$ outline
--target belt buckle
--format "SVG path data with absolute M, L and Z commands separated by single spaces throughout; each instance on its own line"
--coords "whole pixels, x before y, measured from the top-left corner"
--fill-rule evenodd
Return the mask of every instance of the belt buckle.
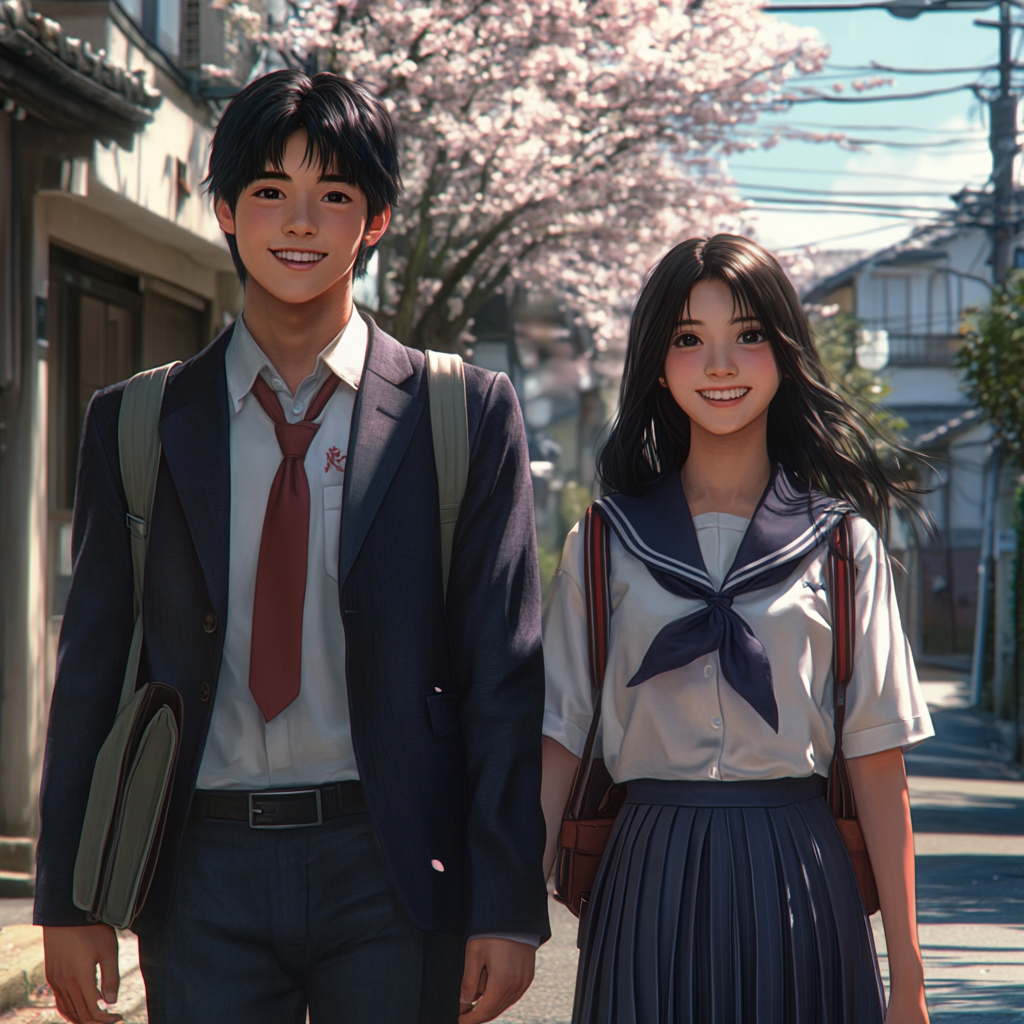
M 323 824 L 323 815 L 321 790 L 318 788 L 295 790 L 276 790 L 252 792 L 248 793 L 248 823 L 250 828 L 261 830 L 275 830 L 317 826 Z M 292 824 L 266 824 L 257 820 L 256 816 L 264 813 L 263 809 L 256 806 L 256 802 L 261 798 L 289 795 L 310 795 L 314 795 L 316 807 L 316 820 Z

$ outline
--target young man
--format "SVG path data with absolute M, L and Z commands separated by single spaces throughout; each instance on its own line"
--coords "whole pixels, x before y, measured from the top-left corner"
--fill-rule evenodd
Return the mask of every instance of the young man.
M 465 367 L 471 461 L 444 598 L 437 489 L 423 353 L 401 346 L 352 308 L 352 280 L 386 229 L 401 185 L 393 126 L 383 105 L 353 81 L 283 70 L 253 82 L 227 107 L 210 151 L 210 189 L 246 292 L 243 316 L 204 351 L 171 373 L 161 412 L 162 457 L 149 533 L 140 684 L 153 679 L 177 687 L 185 704 L 179 758 L 160 862 L 137 930 L 151 1024 L 302 1024 L 308 1009 L 312 1024 L 480 1024 L 517 1000 L 532 979 L 535 946 L 549 935 L 541 863 L 544 829 L 539 800 L 543 680 L 531 483 L 521 415 L 508 378 Z M 110 927 L 90 923 L 72 901 L 73 870 L 95 757 L 113 722 L 133 628 L 132 567 L 116 436 L 122 385 L 94 397 L 84 427 L 74 527 L 74 576 L 64 619 L 44 770 L 35 921 L 44 926 L 48 976 L 63 1016 L 79 1023 L 116 1020 L 98 1005 L 117 998 L 117 939 Z

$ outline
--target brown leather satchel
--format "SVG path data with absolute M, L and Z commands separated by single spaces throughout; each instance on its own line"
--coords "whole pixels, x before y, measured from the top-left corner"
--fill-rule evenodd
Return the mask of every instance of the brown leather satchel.
M 600 722 L 602 689 L 606 667 L 611 609 L 609 587 L 609 528 L 592 505 L 586 513 L 584 528 L 584 586 L 587 616 L 589 664 L 594 711 L 584 750 L 561 827 L 555 873 L 555 898 L 564 904 L 578 917 L 591 892 L 615 817 L 624 799 L 624 789 L 614 784 L 601 758 L 593 758 L 593 750 Z
M 857 817 L 853 789 L 842 744 L 842 735 L 845 718 L 847 690 L 853 673 L 856 595 L 855 584 L 856 569 L 852 552 L 852 537 L 849 516 L 845 514 L 832 532 L 830 549 L 829 566 L 833 624 L 833 691 L 835 748 L 828 781 L 828 803 L 851 860 L 866 913 L 871 916 L 879 909 L 878 893 L 872 866 Z

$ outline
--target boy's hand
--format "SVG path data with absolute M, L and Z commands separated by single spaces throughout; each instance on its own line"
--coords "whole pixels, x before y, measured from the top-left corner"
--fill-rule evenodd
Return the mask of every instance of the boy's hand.
M 58 927 L 43 927 L 46 979 L 54 994 L 58 1012 L 73 1024 L 111 1024 L 124 1018 L 99 1009 L 100 999 L 109 1004 L 116 1002 L 119 988 L 118 943 L 114 929 L 104 924 L 82 926 Z M 102 994 L 96 986 L 96 964 L 100 967 Z
M 469 940 L 466 945 L 464 976 L 460 996 L 460 1013 L 457 1024 L 482 1024 L 495 1018 L 521 998 L 533 980 L 536 951 L 531 945 L 507 939 L 486 938 Z

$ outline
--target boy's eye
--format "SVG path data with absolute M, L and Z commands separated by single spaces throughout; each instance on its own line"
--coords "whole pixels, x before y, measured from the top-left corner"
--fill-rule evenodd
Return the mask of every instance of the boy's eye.
M 742 344 L 756 344 L 767 340 L 766 335 L 759 329 L 752 329 L 742 332 L 739 339 Z
M 700 338 L 691 333 L 685 333 L 676 336 L 671 344 L 675 347 L 694 347 L 702 344 Z
M 330 203 L 343 204 L 351 201 L 348 195 L 339 191 L 331 191 L 326 194 L 323 201 Z
M 281 192 L 278 188 L 270 187 L 262 187 L 253 193 L 254 197 L 259 198 L 275 200 L 281 198 Z

